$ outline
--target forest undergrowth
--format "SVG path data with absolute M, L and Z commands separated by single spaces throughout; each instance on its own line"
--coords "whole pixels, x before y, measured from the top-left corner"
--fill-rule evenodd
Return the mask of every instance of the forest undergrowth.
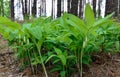
M 103 18 L 101 17 L 96 18 L 94 17 L 94 13 L 92 9 L 89 4 L 87 4 L 85 10 L 84 15 L 85 13 L 85 19 L 81 19 L 76 16 L 72 14 L 65 13 L 60 17 L 56 19 L 51 19 L 51 17 L 41 17 L 37 19 L 33 19 L 33 21 L 31 22 L 26 22 L 22 24 L 19 24 L 15 22 L 13 22 L 6 18 L 2 17 L 0 17 L 0 33 L 5 41 L 0 45 L 3 50 L 0 57 L 1 63 L 1 76 L 5 74 L 12 76 L 13 75 L 19 76 L 20 75 L 21 77 L 26 76 L 31 77 L 34 75 L 40 77 L 94 77 L 104 77 L 102 76 L 109 77 L 115 77 L 119 76 L 119 69 L 120 69 L 119 65 L 120 45 L 120 27 L 118 23 L 111 17 L 115 14 L 113 13 Z M 6 72 L 3 73 L 2 71 L 2 70 Z M 11 74 L 9 73 L 12 72 Z

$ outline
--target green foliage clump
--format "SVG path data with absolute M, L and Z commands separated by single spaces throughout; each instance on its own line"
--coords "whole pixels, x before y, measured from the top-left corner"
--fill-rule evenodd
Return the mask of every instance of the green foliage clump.
M 112 52 L 112 53 L 119 52 L 120 47 L 119 43 L 120 37 L 120 28 L 116 22 L 113 22 L 115 21 L 109 18 L 111 18 L 113 14 L 108 15 L 104 18 L 95 18 L 94 15 L 93 11 L 91 8 L 89 4 L 87 4 L 85 10 L 85 20 L 83 20 L 71 14 L 64 13 L 61 17 L 53 20 L 49 17 L 48 18 L 44 17 L 41 17 L 35 20 L 31 23 L 26 23 L 21 26 L 21 25 L 15 22 L 12 22 L 6 18 L 0 17 L 0 33 L 3 37 L 4 38 L 8 40 L 8 43 L 10 47 L 11 45 L 13 49 L 16 50 L 15 55 L 16 58 L 20 59 L 20 61 L 24 64 L 30 65 L 34 73 L 35 71 L 33 66 L 37 67 L 37 65 L 42 65 L 44 72 L 46 77 L 48 77 L 48 75 L 46 69 L 45 64 L 50 64 L 48 65 L 53 66 L 51 72 L 56 71 L 60 72 L 60 76 L 63 77 L 69 77 L 72 75 L 73 71 L 78 71 L 82 77 L 82 64 L 90 65 L 88 64 L 93 61 L 91 57 L 93 53 L 97 53 L 101 52 L 105 53 Z M 77 70 L 74 69 L 77 68 Z

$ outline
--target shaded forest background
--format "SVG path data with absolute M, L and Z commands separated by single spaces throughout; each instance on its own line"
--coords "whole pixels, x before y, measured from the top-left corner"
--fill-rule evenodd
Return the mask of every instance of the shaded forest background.
M 4 0 L 0 0 L 0 15 L 4 17 L 7 17 L 13 20 L 19 20 L 19 18 L 15 17 L 15 13 L 18 13 L 18 16 L 20 11 L 22 14 L 22 16 L 24 20 L 27 19 L 31 19 L 32 17 L 47 16 L 47 12 L 46 9 L 50 9 L 51 10 L 50 13 L 51 11 L 50 15 L 53 18 L 60 17 L 63 12 L 66 12 L 71 13 L 81 18 L 83 18 L 84 17 L 83 12 L 84 8 L 86 3 L 89 2 L 93 8 L 93 9 L 96 17 L 101 16 L 101 12 L 102 8 L 101 10 L 102 4 L 101 6 L 102 1 L 105 1 L 105 15 L 109 14 L 113 12 L 115 12 L 115 16 L 119 16 L 120 12 L 120 7 L 119 9 L 120 5 L 120 0 L 53 0 L 49 0 L 49 2 L 51 1 L 51 3 L 48 4 L 51 4 L 51 9 L 46 7 L 47 6 L 48 0 Z M 15 5 L 16 1 L 17 1 L 17 5 Z M 15 7 L 17 7 L 17 10 L 15 10 Z M 63 8 L 66 7 L 66 9 Z M 21 11 L 20 9 L 21 7 Z M 56 10 L 57 8 L 57 12 Z

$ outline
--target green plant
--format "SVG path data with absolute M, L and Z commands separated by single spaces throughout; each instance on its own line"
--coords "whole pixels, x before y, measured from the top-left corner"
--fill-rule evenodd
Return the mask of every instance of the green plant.
M 61 49 L 55 48 L 54 47 L 54 51 L 55 53 L 50 54 L 47 60 L 46 61 L 46 62 L 50 60 L 51 58 L 55 58 L 54 59 L 52 63 L 57 65 L 51 70 L 53 71 L 55 71 L 59 70 L 60 72 L 61 77 L 65 77 L 70 74 L 67 74 L 68 71 L 66 70 L 70 69 L 71 62 L 74 62 L 76 59 L 77 58 L 73 55 L 68 55 L 68 52 L 66 51 L 62 51 Z M 72 66 L 71 65 L 71 67 L 72 67 Z
M 100 28 L 98 27 L 105 26 L 104 24 L 109 24 L 110 22 L 109 18 L 114 14 L 109 15 L 104 18 L 96 20 L 95 20 L 93 11 L 92 10 L 89 4 L 87 4 L 85 10 L 85 21 L 82 20 L 71 14 L 67 14 L 65 13 L 62 18 L 61 23 L 62 24 L 65 26 L 66 24 L 66 27 L 64 27 L 68 30 L 66 30 L 67 32 L 65 33 L 68 33 L 63 35 L 67 35 L 69 32 L 69 34 L 68 38 L 72 38 L 73 41 L 72 41 L 71 45 L 68 45 L 74 50 L 72 51 L 76 51 L 75 56 L 76 54 L 77 59 L 77 63 L 76 61 L 80 73 L 81 74 L 80 76 L 82 77 L 82 64 L 84 61 L 83 62 L 83 57 L 87 56 L 86 55 L 85 52 L 86 54 L 85 50 L 89 43 L 93 43 L 91 44 L 94 45 L 94 40 L 96 39 L 94 39 L 98 34 L 95 32 Z M 92 41 L 88 38 L 91 36 L 92 36 L 93 40 Z M 75 48 L 73 45 L 73 44 L 76 46 Z M 90 53 L 87 54 L 90 55 Z
M 118 36 L 119 38 L 119 26 L 114 22 L 111 23 L 106 26 L 100 27 L 97 32 L 98 34 L 96 41 L 96 44 L 99 45 L 100 48 L 98 49 L 101 49 L 102 52 L 114 52 L 112 53 L 117 52 L 119 52 L 119 41 Z
M 20 59 L 21 66 L 22 65 L 28 66 L 30 65 L 33 72 L 35 72 L 35 67 L 36 67 L 41 64 L 46 77 L 48 77 L 48 75 L 46 69 L 45 63 L 48 64 L 53 67 L 51 71 L 60 71 L 60 73 L 61 77 L 69 77 L 74 71 L 71 69 L 77 68 L 77 72 L 78 70 L 81 77 L 82 77 L 82 73 L 83 67 L 82 69 L 83 64 L 89 65 L 89 62 L 92 62 L 91 55 L 92 57 L 92 53 L 105 52 L 111 52 L 116 53 L 114 52 L 119 52 L 120 47 L 119 43 L 120 39 L 120 27 L 114 21 L 110 19 L 112 17 L 113 13 L 109 15 L 104 18 L 95 18 L 94 15 L 93 11 L 90 6 L 91 5 L 87 4 L 85 10 L 85 19 L 83 20 L 71 14 L 64 13 L 61 17 L 53 20 L 52 21 L 51 17 L 45 18 L 47 17 L 41 17 L 37 19 L 34 19 L 33 22 L 25 23 L 21 25 L 15 22 L 11 22 L 8 18 L 0 17 L 0 33 L 3 37 L 4 39 L 8 40 L 8 44 L 15 50 L 15 58 Z

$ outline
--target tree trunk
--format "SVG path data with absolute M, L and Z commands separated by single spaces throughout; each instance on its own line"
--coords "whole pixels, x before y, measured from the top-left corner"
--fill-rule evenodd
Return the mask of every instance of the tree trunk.
M 61 13 L 65 12 L 64 11 L 64 0 L 61 0 Z
M 54 0 L 52 0 L 52 6 L 51 13 L 51 17 L 54 18 L 53 14 L 54 16 L 53 12 L 54 14 L 54 8 L 53 10 L 54 6 Z
M 1 0 L 1 15 L 4 16 L 4 4 L 3 0 Z
M 22 12 L 24 20 L 25 18 L 25 13 L 24 10 L 25 12 L 24 8 L 24 4 L 23 0 L 21 0 L 22 8 Z
M 115 10 L 115 15 L 118 16 L 118 10 L 119 8 L 118 7 L 119 5 L 117 0 L 114 0 Z
M 82 17 L 83 14 L 82 7 L 83 9 L 82 4 L 82 0 L 80 0 L 79 9 L 79 17 Z
M 40 3 L 40 16 L 46 16 L 46 0 L 41 0 Z
M 46 16 L 46 0 L 42 0 L 41 8 L 42 10 L 42 16 Z
M 75 15 L 78 16 L 78 0 L 72 0 L 71 5 L 72 3 L 70 12 Z
M 2 3 L 1 5 L 2 0 L 0 0 L 0 17 L 2 14 Z
M 28 20 L 29 19 L 29 15 L 27 5 L 28 7 L 27 2 L 29 1 L 25 0 L 26 1 L 22 0 L 21 0 L 22 6 L 22 11 L 24 19 L 24 20 Z
M 71 5 L 71 0 L 67 0 L 67 3 L 68 7 L 67 5 L 68 13 L 70 13 Z
M 33 16 L 36 17 L 36 8 L 37 10 L 36 6 L 37 4 L 37 0 L 34 0 L 33 2 L 32 13 Z
M 96 18 L 96 0 L 93 0 L 93 7 L 94 15 Z
M 11 12 L 11 20 L 15 21 L 14 20 L 14 0 L 10 0 Z
M 117 7 L 118 5 L 117 0 L 106 0 L 106 8 L 105 15 L 112 14 L 110 13 L 115 12 L 115 17 L 117 14 Z
M 52 0 L 52 7 L 51 11 L 52 10 L 51 16 L 54 20 L 55 16 L 55 0 Z
M 100 16 L 101 12 L 101 7 L 100 9 L 101 5 L 100 7 L 101 3 L 101 0 L 99 0 L 98 3 L 98 16 Z
M 117 13 L 119 17 L 119 12 L 120 4 L 120 0 L 116 0 L 118 1 L 118 4 Z
M 61 0 L 57 0 L 57 17 L 60 17 L 61 15 Z
M 25 0 L 25 19 L 27 19 L 28 21 L 29 17 L 28 8 L 27 9 L 28 5 L 27 3 L 28 1 L 29 0 Z M 35 0 L 35 1 L 36 1 L 37 0 Z

